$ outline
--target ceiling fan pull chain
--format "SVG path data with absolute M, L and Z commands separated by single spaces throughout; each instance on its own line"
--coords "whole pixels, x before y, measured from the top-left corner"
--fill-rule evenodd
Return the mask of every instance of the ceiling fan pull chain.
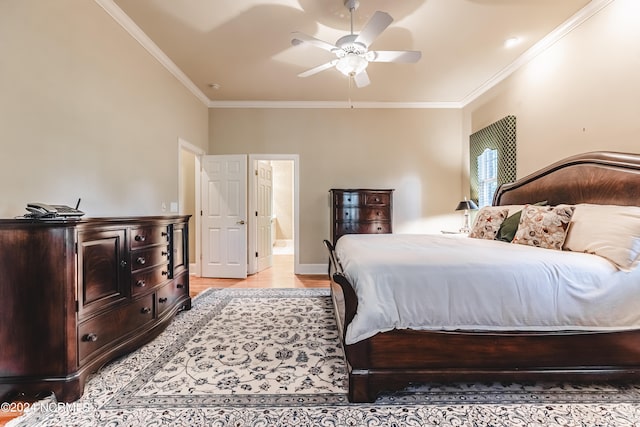
M 353 78 L 355 78 L 351 75 L 349 75 L 348 78 L 348 101 L 349 107 L 350 109 L 354 109 L 354 106 L 351 99 L 351 92 L 352 85 L 351 83 Z

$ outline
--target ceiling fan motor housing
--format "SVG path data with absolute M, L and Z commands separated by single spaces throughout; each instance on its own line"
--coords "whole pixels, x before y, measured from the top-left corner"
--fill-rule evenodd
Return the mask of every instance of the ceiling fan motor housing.
M 367 51 L 367 47 L 362 43 L 355 41 L 358 36 L 357 34 L 351 34 L 344 36 L 337 40 L 336 45 L 339 49 L 335 52 L 338 57 L 341 57 L 345 55 L 350 53 L 358 55 L 364 55 Z

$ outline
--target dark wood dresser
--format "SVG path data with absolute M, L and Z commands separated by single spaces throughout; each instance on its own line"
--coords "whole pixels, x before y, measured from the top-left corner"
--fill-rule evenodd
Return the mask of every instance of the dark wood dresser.
M 394 189 L 331 189 L 331 233 L 334 245 L 339 237 L 345 234 L 369 234 L 392 233 L 392 198 Z
M 0 221 L 0 400 L 5 401 L 20 393 L 30 396 L 54 392 L 58 401 L 70 402 L 82 396 L 86 377 L 113 358 L 133 350 L 150 341 L 162 331 L 178 311 L 190 308 L 188 259 L 188 216 L 159 216 L 153 217 L 104 218 L 72 220 L 57 219 L 47 220 L 19 219 Z

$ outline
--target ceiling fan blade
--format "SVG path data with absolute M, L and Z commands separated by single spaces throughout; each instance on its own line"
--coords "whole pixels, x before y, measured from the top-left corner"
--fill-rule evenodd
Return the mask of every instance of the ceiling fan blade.
M 408 63 L 415 63 L 421 59 L 421 51 L 371 51 L 367 53 L 367 59 L 371 62 L 385 62 Z
M 292 35 L 293 37 L 291 42 L 294 46 L 298 45 L 302 43 L 308 43 L 312 45 L 331 52 L 339 48 L 338 47 L 329 43 L 308 35 L 300 32 L 293 32 Z
M 377 11 L 367 23 L 355 40 L 355 42 L 364 44 L 367 48 L 393 21 L 393 18 L 386 12 Z
M 366 70 L 364 70 L 354 76 L 354 81 L 357 87 L 360 88 L 367 86 L 370 84 L 370 80 Z
M 337 59 L 315 67 L 298 74 L 298 77 L 307 77 L 313 75 L 330 68 L 334 67 L 338 61 Z

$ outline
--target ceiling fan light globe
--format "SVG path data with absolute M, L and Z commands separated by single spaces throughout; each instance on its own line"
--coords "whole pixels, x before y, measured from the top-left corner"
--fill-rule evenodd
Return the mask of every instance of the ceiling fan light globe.
M 336 69 L 346 76 L 351 76 L 356 75 L 365 70 L 368 65 L 368 61 L 364 57 L 354 54 L 350 53 L 339 59 L 336 65 Z

